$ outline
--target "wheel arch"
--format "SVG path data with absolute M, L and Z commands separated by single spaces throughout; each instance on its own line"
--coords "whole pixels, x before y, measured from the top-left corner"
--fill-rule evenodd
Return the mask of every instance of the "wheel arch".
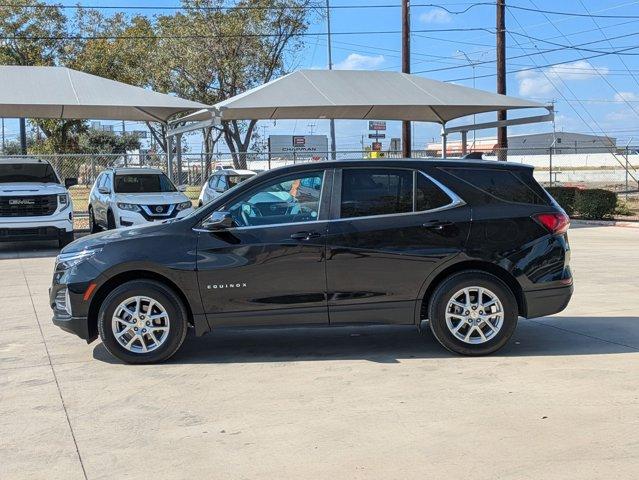
M 426 282 L 426 286 L 417 303 L 416 314 L 416 322 L 419 326 L 421 319 L 427 318 L 428 305 L 431 297 L 437 287 L 450 276 L 457 273 L 468 270 L 479 270 L 493 275 L 501 280 L 509 287 L 516 299 L 519 315 L 525 315 L 526 309 L 525 298 L 521 286 L 515 277 L 511 273 L 501 266 L 489 262 L 478 260 L 465 260 L 446 267 L 435 275 L 431 280 Z
M 88 312 L 88 316 L 89 338 L 97 338 L 98 332 L 97 323 L 99 310 L 102 303 L 109 293 L 120 285 L 129 281 L 136 280 L 153 280 L 163 284 L 174 291 L 183 303 L 187 313 L 187 321 L 190 326 L 196 327 L 196 330 L 200 330 L 201 326 L 196 325 L 196 321 L 190 304 L 187 297 L 175 282 L 163 275 L 153 271 L 145 270 L 129 270 L 117 274 L 110 278 L 99 287 L 95 292 L 92 297 Z M 208 324 L 205 328 L 208 329 Z

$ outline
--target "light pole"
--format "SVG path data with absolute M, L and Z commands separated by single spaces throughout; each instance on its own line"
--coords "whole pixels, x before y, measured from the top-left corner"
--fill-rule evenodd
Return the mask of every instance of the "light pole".
M 473 81 L 472 85 L 474 89 L 476 86 L 476 63 L 471 60 L 469 56 L 465 52 L 461 50 L 457 50 L 457 53 L 463 55 L 471 67 L 473 73 L 472 78 L 473 76 Z M 476 149 L 476 132 L 475 128 L 476 122 L 476 116 L 477 115 L 473 114 L 473 140 L 472 147 L 473 145 L 473 150 Z
M 328 68 L 331 71 L 333 67 L 332 58 L 331 30 L 330 15 L 330 7 L 329 0 L 326 0 L 327 26 L 327 46 Z M 331 118 L 330 121 L 331 152 L 331 157 L 334 161 L 336 158 L 336 149 L 335 126 L 335 120 Z

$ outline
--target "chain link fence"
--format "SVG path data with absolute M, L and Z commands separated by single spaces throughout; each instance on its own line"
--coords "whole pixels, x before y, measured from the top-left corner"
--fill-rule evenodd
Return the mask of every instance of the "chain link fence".
M 639 211 L 639 147 L 629 147 L 607 151 L 600 146 L 591 148 L 579 145 L 574 147 L 536 148 L 513 148 L 501 151 L 482 152 L 485 160 L 502 160 L 533 165 L 536 179 L 544 186 L 574 186 L 586 188 L 602 188 L 615 191 L 634 208 L 635 202 Z M 384 158 L 402 158 L 401 151 L 376 152 L 353 150 L 332 152 L 292 153 L 286 156 L 275 157 L 266 153 L 217 154 L 185 153 L 174 156 L 172 164 L 172 177 L 176 184 L 187 186 L 186 194 L 193 200 L 197 199 L 202 185 L 215 170 L 236 165 L 255 171 L 261 171 L 292 164 L 332 160 Z M 97 176 L 105 169 L 111 167 L 139 167 L 156 168 L 168 173 L 168 163 L 166 154 L 148 154 L 104 155 L 73 154 L 65 155 L 29 155 L 50 162 L 63 180 L 70 177 L 77 178 L 79 184 L 71 189 L 75 210 L 81 219 L 87 211 L 89 192 Z M 412 151 L 412 158 L 437 158 L 439 152 L 424 150 Z M 4 158 L 22 158 L 17 156 Z

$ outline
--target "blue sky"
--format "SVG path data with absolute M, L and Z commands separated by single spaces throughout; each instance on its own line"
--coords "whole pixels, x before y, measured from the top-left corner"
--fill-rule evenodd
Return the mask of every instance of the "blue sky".
M 546 0 L 507 0 L 507 4 L 537 11 L 509 9 L 506 16 L 508 71 L 507 88 L 509 94 L 544 102 L 556 101 L 556 129 L 600 134 L 604 132 L 624 144 L 633 138 L 639 144 L 639 1 L 607 0 L 574 0 L 561 2 Z M 477 88 L 495 91 L 494 34 L 480 29 L 494 30 L 495 24 L 495 5 L 476 6 L 464 13 L 457 14 L 413 0 L 412 13 L 412 71 L 430 78 L 472 86 L 473 71 L 463 53 L 473 62 L 487 62 L 474 68 Z M 400 70 L 400 35 L 378 32 L 401 30 L 401 8 L 332 9 L 333 49 L 334 68 Z M 305 37 L 304 49 L 291 64 L 290 68 L 326 68 L 326 37 Z M 259 131 L 268 133 L 328 133 L 328 121 L 295 121 L 261 122 Z M 338 150 L 360 149 L 362 136 L 368 134 L 366 122 L 339 120 L 336 124 Z M 415 123 L 414 128 L 414 148 L 423 148 L 427 142 L 439 139 L 439 126 Z M 176 5 L 179 0 L 93 0 L 86 5 Z M 603 15 L 638 16 L 638 18 L 597 18 L 551 15 L 538 12 L 543 9 Z M 331 0 L 333 6 L 354 5 L 399 4 L 399 0 Z M 473 3 L 456 0 L 441 0 L 436 3 L 454 12 L 464 10 Z M 550 131 L 553 125 L 547 124 L 512 128 L 514 133 Z M 323 32 L 327 28 L 324 19 L 318 19 L 311 27 L 311 32 Z M 389 122 L 388 138 L 399 135 L 399 122 Z M 200 139 L 195 136 L 188 140 L 191 151 L 200 151 Z M 17 128 L 15 122 L 8 122 L 8 137 L 16 136 Z M 457 32 L 419 32 L 440 29 L 477 29 Z M 625 55 L 603 55 L 601 53 L 626 49 Z M 494 119 L 494 114 L 479 116 L 478 121 Z M 495 134 L 490 130 L 478 132 L 478 137 Z M 342 32 L 373 32 L 373 33 L 341 35 Z M 581 45 L 582 51 L 561 47 Z M 141 129 L 130 121 L 126 129 Z M 540 67 L 566 61 L 560 65 Z

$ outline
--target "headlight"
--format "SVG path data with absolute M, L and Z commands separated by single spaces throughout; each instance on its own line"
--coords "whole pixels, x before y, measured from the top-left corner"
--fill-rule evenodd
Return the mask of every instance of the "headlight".
M 139 206 L 135 204 L 125 203 L 117 203 L 118 208 L 129 211 L 136 212 L 140 211 L 140 207 Z
M 176 207 L 177 211 L 181 211 L 192 207 L 192 202 L 190 201 L 186 201 L 184 202 L 178 203 Z
M 58 197 L 58 202 L 61 211 L 64 210 L 69 207 L 70 203 L 70 201 L 69 194 L 65 193 L 66 194 L 59 194 Z
M 55 269 L 58 270 L 59 267 L 66 270 L 83 262 L 95 255 L 97 253 L 101 251 L 101 248 L 96 248 L 92 249 L 88 249 L 70 253 L 62 253 L 57 256 Z

